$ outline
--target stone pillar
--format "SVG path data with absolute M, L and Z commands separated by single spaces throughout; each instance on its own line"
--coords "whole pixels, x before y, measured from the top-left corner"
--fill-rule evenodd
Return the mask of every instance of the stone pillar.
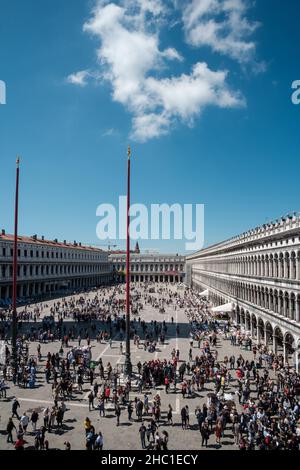
M 295 259 L 296 271 L 296 280 L 300 280 L 300 271 L 299 267 L 300 259 L 298 255 L 297 254 Z
M 299 364 L 298 355 L 298 351 L 297 346 L 295 350 L 295 355 L 294 359 L 295 369 L 298 374 L 299 371 Z
M 287 317 L 287 301 L 285 296 L 283 294 L 283 316 L 286 317 Z
M 288 277 L 288 261 L 286 256 L 284 256 L 283 261 L 284 259 L 283 264 L 283 277 L 286 278 Z
M 257 343 L 259 344 L 261 339 L 260 332 L 260 330 L 258 324 L 257 325 Z
M 267 330 L 265 326 L 264 331 L 264 343 L 267 348 L 268 344 L 267 331 Z
M 296 274 L 294 268 L 294 259 L 290 254 L 289 269 L 290 267 L 289 272 L 289 278 L 292 279 L 296 279 L 295 274 Z
M 273 351 L 276 355 L 277 353 L 277 346 L 275 334 L 273 331 Z
M 284 341 L 284 337 L 283 340 L 283 354 L 284 360 L 284 364 L 285 366 L 287 361 L 285 360 L 287 359 L 286 354 L 287 353 L 286 346 L 286 342 Z
M 300 304 L 298 299 L 296 296 L 295 303 L 296 312 L 296 316 L 295 320 L 298 322 L 300 322 Z
M 278 278 L 281 278 L 283 275 L 282 270 L 282 266 L 281 259 L 282 258 L 278 257 Z

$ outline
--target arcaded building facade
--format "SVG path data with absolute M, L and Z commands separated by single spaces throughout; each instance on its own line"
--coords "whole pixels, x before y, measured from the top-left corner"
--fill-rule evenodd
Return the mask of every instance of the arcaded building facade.
M 170 283 L 184 282 L 185 276 L 185 257 L 177 254 L 161 254 L 131 253 L 130 257 L 131 277 L 131 282 L 172 282 Z M 115 281 L 121 281 L 125 279 L 126 265 L 126 254 L 122 253 L 120 254 L 117 253 L 109 255 Z
M 75 241 L 73 243 L 46 240 L 43 237 L 39 238 L 35 235 L 31 237 L 18 236 L 18 274 L 17 297 L 21 299 L 26 298 L 33 298 L 66 290 L 97 286 L 111 281 L 111 269 L 107 252 L 96 248 L 83 246 Z M 13 252 L 13 236 L 2 231 L 0 235 L 0 299 L 8 301 L 12 298 Z
M 252 337 L 259 342 L 264 342 L 268 347 L 276 352 L 282 352 L 286 360 L 292 361 L 299 371 L 300 323 L 300 218 L 296 214 L 262 226 L 224 242 L 219 243 L 187 257 L 186 263 L 187 277 L 187 284 L 201 291 L 209 289 L 209 297 L 215 305 L 232 303 L 232 314 L 236 322 L 245 330 L 251 332 Z

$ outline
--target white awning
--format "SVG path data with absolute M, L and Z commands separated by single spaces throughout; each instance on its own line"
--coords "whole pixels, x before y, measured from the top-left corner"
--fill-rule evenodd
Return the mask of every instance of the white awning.
M 223 313 L 232 312 L 233 308 L 233 304 L 232 303 L 228 303 L 217 307 L 214 307 L 212 310 L 212 312 L 221 312 Z
M 205 297 L 209 295 L 209 290 L 206 290 L 202 292 L 198 295 L 201 297 Z

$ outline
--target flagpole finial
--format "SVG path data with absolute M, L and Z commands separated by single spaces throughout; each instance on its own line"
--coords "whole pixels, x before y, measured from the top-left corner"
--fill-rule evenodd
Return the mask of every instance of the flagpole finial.
M 128 158 L 129 160 L 131 156 L 131 148 L 129 144 L 127 152 Z
M 17 155 L 16 162 L 17 167 L 19 167 L 20 161 L 20 157 L 18 156 Z

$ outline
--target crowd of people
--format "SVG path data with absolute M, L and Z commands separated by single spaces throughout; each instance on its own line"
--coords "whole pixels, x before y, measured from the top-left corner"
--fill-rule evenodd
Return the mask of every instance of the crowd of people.
M 5 359 L 0 367 L 0 398 L 5 400 L 7 387 L 36 388 L 38 379 L 41 386 L 50 385 L 54 405 L 19 414 L 20 403 L 16 398 L 12 402 L 11 416 L 6 425 L 7 441 L 19 450 L 25 448 L 30 423 L 34 437 L 34 448 L 38 450 L 49 449 L 51 433 L 66 434 L 64 423 L 67 404 L 86 396 L 90 413 L 98 412 L 101 419 L 106 417 L 108 411 L 113 410 L 117 427 L 125 421 L 139 423 L 138 431 L 142 449 L 167 450 L 172 435 L 168 429 L 173 427 L 175 418 L 169 394 L 180 394 L 181 402 L 179 413 L 182 431 L 189 432 L 195 428 L 190 424 L 193 418 L 200 434 L 199 447 L 223 448 L 226 431 L 232 433 L 232 445 L 241 450 L 300 449 L 300 377 L 293 367 L 285 365 L 282 354 L 268 352 L 265 345 L 255 343 L 249 335 L 228 319 L 219 321 L 212 313 L 210 302 L 191 289 L 180 290 L 161 285 L 147 285 L 133 286 L 131 294 L 133 316 L 130 326 L 131 337 L 138 351 L 141 347 L 149 355 L 147 360 L 135 362 L 132 378 L 123 376 L 121 368 L 110 363 L 104 364 L 101 356 L 97 362 L 92 359 L 92 342 L 105 343 L 108 348 L 119 343 L 119 355 L 123 355 L 123 341 L 125 337 L 125 316 L 124 285 L 102 288 L 89 295 L 85 294 L 56 302 L 49 308 L 47 304 L 38 304 L 32 308 L 26 307 L 20 313 L 17 346 L 17 363 L 13 364 L 9 334 L 10 310 L 1 316 L 0 338 L 5 341 Z M 102 450 L 104 446 L 103 430 L 96 429 L 88 415 L 84 423 L 86 450 Z M 158 345 L 165 345 L 166 337 L 181 335 L 185 338 L 185 347 L 173 348 L 165 357 L 162 349 L 158 358 Z M 162 313 L 161 321 L 153 320 L 146 322 L 143 318 L 143 310 L 148 306 Z M 177 310 L 183 311 L 188 319 L 186 330 L 182 333 L 175 319 Z M 230 353 L 219 358 L 219 347 L 222 343 Z M 49 344 L 56 346 L 57 351 L 50 353 L 47 349 Z M 169 324 L 163 316 L 165 311 L 171 312 Z M 70 441 L 63 441 L 64 449 L 71 450 Z M 163 396 L 156 391 L 161 389 L 165 392 Z M 45 379 L 39 378 L 41 370 Z M 34 346 L 37 354 L 31 354 Z M 44 424 L 38 426 L 40 418 Z

